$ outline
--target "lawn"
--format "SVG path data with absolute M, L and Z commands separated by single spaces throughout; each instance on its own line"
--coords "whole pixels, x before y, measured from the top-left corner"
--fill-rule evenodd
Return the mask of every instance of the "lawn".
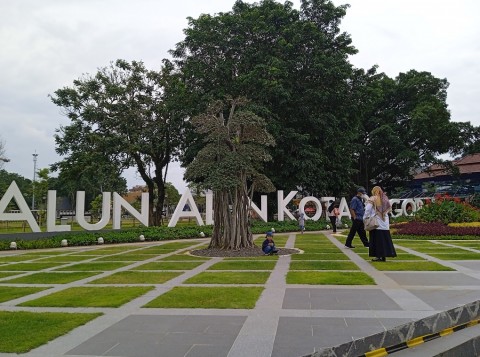
M 308 261 L 295 261 L 291 262 L 290 266 L 290 270 L 359 270 L 358 266 L 352 262 L 348 261 Z
M 48 288 L 40 287 L 14 287 L 0 286 L 0 303 L 16 299 L 32 294 L 42 291 L 47 289 Z
M 89 283 L 91 284 L 162 284 L 182 274 L 181 272 L 151 272 L 129 271 L 121 271 L 123 272 L 118 272 L 106 277 L 100 278 Z
M 203 262 L 189 261 L 182 261 L 178 262 L 174 261 L 163 261 L 159 262 L 153 262 L 144 264 L 137 267 L 132 270 L 181 270 L 183 271 L 192 269 L 204 263 Z
M 144 308 L 198 308 L 231 309 L 251 309 L 255 307 L 256 302 L 264 289 L 261 287 L 176 287 L 153 300 L 144 306 Z
M 72 330 L 102 315 L 101 313 L 80 314 L 74 313 L 54 313 L 47 312 L 43 313 L 19 311 L 14 312 L 0 311 L 0 353 L 14 353 L 18 354 L 25 353 L 71 331 Z
M 227 261 L 223 261 L 215 264 L 211 266 L 208 270 L 271 270 L 275 267 L 276 261 L 248 260 L 231 260 Z
M 287 273 L 286 280 L 288 284 L 297 284 L 320 285 L 375 285 L 374 280 L 367 274 L 360 272 L 325 272 L 309 271 L 307 272 L 291 271 Z
M 6 283 L 7 284 L 66 284 L 75 281 L 88 278 L 97 274 L 93 272 L 40 272 L 20 277 L 7 280 L 0 281 L 0 284 Z
M 111 307 L 113 308 L 118 307 L 144 294 L 153 289 L 153 287 L 110 287 L 106 288 L 102 287 L 73 287 L 36 299 L 19 304 L 19 306 L 40 307 Z
M 270 274 L 269 272 L 254 272 L 256 273 L 248 272 L 203 272 L 185 281 L 185 284 L 262 284 L 266 283 Z

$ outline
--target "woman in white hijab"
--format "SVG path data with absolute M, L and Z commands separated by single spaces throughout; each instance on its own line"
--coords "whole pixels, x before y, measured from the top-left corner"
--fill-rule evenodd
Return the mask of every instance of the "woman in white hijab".
M 370 231 L 369 250 L 369 256 L 375 258 L 371 261 L 386 261 L 386 257 L 396 257 L 396 253 L 389 230 L 389 217 L 388 215 L 391 211 L 391 205 L 387 196 L 379 186 L 375 186 L 372 190 L 372 195 L 368 200 L 365 209 L 365 213 L 364 217 L 371 217 L 376 215 L 379 226 L 375 229 Z

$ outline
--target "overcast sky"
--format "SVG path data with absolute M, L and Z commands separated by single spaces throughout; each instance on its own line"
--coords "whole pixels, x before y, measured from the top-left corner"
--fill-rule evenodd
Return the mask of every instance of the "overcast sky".
M 61 159 L 56 153 L 53 136 L 56 128 L 69 123 L 47 96 L 62 87 L 71 85 L 73 81 L 85 73 L 94 74 L 99 67 L 103 67 L 117 59 L 142 60 L 149 69 L 158 69 L 163 58 L 169 57 L 167 51 L 184 38 L 182 30 L 187 26 L 186 16 L 197 17 L 202 13 L 212 14 L 231 10 L 234 0 L 37 0 L 0 0 L 0 136 L 5 143 L 6 155 L 11 161 L 3 166 L 7 171 L 17 173 L 28 178 L 33 179 L 33 154 L 38 153 L 37 169 L 44 168 Z M 377 64 L 380 71 L 392 77 L 412 69 L 431 72 L 434 76 L 447 79 L 450 84 L 447 101 L 453 121 L 469 121 L 476 126 L 480 125 L 480 0 L 357 0 L 345 1 L 333 0 L 336 5 L 351 3 L 340 29 L 351 34 L 354 45 L 360 52 L 350 59 L 356 67 L 367 68 Z M 173 164 L 168 178 L 182 193 L 185 189 L 182 170 Z M 129 187 L 143 183 L 132 170 L 125 175 Z M 294 0 L 297 9 L 300 0 Z

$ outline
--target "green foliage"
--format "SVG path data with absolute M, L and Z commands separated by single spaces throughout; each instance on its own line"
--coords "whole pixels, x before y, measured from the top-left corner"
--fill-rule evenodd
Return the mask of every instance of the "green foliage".
M 478 209 L 480 209 L 480 193 L 476 193 L 470 197 L 469 200 L 469 204 L 474 207 Z
M 180 144 L 184 141 L 182 136 L 186 115 L 182 106 L 182 82 L 170 67 L 162 67 L 160 72 L 147 70 L 142 62 L 118 60 L 108 67 L 99 69 L 95 75 L 85 75 L 73 82 L 73 86 L 58 89 L 51 98 L 53 103 L 62 108 L 72 123 L 57 130 L 55 137 L 57 153 L 66 157 L 61 162 L 54 164 L 53 168 L 68 172 L 64 178 L 69 182 L 77 180 L 85 184 L 90 183 L 102 192 L 119 183 L 119 175 L 126 167 L 135 167 L 148 187 L 150 197 L 151 221 L 153 225 L 160 225 L 165 191 L 165 172 L 171 160 L 177 156 Z M 154 212 L 153 201 L 156 205 Z
M 102 313 L 84 313 L 80 314 L 68 313 L 58 313 L 50 312 L 44 313 L 21 311 L 16 311 L 12 312 L 6 311 L 1 311 L 0 314 L 0 344 L 0 352 L 5 353 L 25 353 L 71 331 L 77 327 L 85 324 L 95 318 L 102 315 Z
M 377 74 L 374 67 L 368 73 L 357 72 L 358 114 L 362 123 L 362 127 L 358 145 L 360 170 L 355 181 L 369 188 L 373 182 L 390 190 L 410 180 L 414 168 L 425 167 L 437 162 L 438 155 L 456 151 L 463 147 L 468 133 L 460 134 L 466 130 L 462 125 L 451 121 L 446 101 L 448 84 L 447 80 L 434 77 L 431 73 L 411 70 L 406 73 L 400 73 L 394 80 L 383 73 Z
M 422 209 L 416 212 L 415 219 L 425 222 L 441 222 L 445 224 L 452 223 L 472 222 L 480 219 L 480 215 L 479 212 L 470 206 L 463 203 L 458 203 L 453 200 L 443 199 L 439 199 L 434 202 L 423 206 Z
M 171 52 L 178 67 L 186 78 L 187 88 L 195 100 L 191 109 L 192 113 L 203 113 L 208 103 L 228 97 L 247 97 L 252 101 L 251 110 L 267 121 L 267 129 L 276 139 L 277 145 L 270 150 L 274 161 L 267 163 L 265 173 L 279 189 L 295 189 L 299 186 L 312 193 L 327 192 L 340 192 L 348 185 L 353 169 L 351 150 L 359 124 L 354 115 L 351 81 L 352 67 L 347 58 L 356 52 L 349 35 L 340 31 L 339 24 L 346 12 L 347 6 L 335 6 L 330 0 L 303 1 L 300 11 L 294 9 L 291 2 L 280 3 L 270 0 L 264 0 L 253 4 L 236 0 L 232 11 L 211 15 L 202 15 L 195 19 L 189 17 L 189 25 L 185 32 L 185 39 Z M 193 137 L 183 158 L 185 164 L 191 162 L 202 144 L 197 137 Z M 341 140 L 334 140 L 341 134 Z
M 217 309 L 221 308 L 230 309 L 253 309 L 257 301 L 264 289 L 263 287 L 176 287 L 161 295 L 144 306 L 146 308 L 212 308 Z
M 67 239 L 69 246 L 84 246 L 97 245 L 98 237 L 103 237 L 106 245 L 118 243 L 134 243 L 139 241 L 139 236 L 143 234 L 147 241 L 154 241 L 184 239 L 200 238 L 200 232 L 204 232 L 206 237 L 211 237 L 212 230 L 212 226 L 191 226 L 186 226 L 168 227 L 164 226 L 156 227 L 143 227 L 128 229 L 99 232 L 90 232 L 86 231 L 78 232 L 69 232 L 33 240 L 15 239 L 9 238 L 8 235 L 0 235 L 0 250 L 9 250 L 11 241 L 15 240 L 17 244 L 17 248 L 21 250 L 32 249 L 60 248 L 62 239 Z M 262 234 L 269 230 L 273 227 L 277 233 L 286 232 L 298 231 L 298 221 L 270 222 L 254 221 L 251 228 L 253 234 Z M 307 221 L 305 227 L 306 231 L 318 231 L 326 228 L 327 222 L 320 219 L 320 221 Z

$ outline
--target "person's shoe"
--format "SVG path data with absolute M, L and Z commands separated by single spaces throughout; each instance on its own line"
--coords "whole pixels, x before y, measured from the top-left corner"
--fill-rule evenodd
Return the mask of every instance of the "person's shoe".
M 278 250 L 274 250 L 273 252 L 272 250 L 272 254 L 277 254 L 278 252 Z
M 350 245 L 351 246 L 345 245 L 345 247 L 351 249 L 356 248 L 354 246 Z
M 270 253 L 264 253 L 265 257 L 266 256 L 270 255 Z
M 369 243 L 365 243 L 367 244 L 364 244 L 364 247 L 369 247 Z
M 371 260 L 374 262 L 376 262 L 385 261 L 381 258 L 375 258 Z

